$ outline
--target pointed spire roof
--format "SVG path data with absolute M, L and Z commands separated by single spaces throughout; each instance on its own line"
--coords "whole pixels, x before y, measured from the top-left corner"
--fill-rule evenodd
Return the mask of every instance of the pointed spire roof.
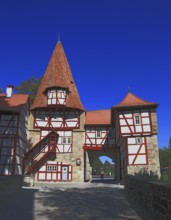
M 83 105 L 81 101 L 74 81 L 68 62 L 62 45 L 60 41 L 59 39 L 51 57 L 48 65 L 38 90 L 37 94 L 33 103 L 31 107 L 31 111 L 32 110 L 36 108 L 42 108 L 47 107 L 47 97 L 45 93 L 48 88 L 63 88 L 68 90 L 69 92 L 68 98 L 67 100 L 66 107 L 70 108 L 74 108 L 82 110 L 85 110 Z
M 118 105 L 112 107 L 115 108 L 119 109 L 122 108 L 128 108 L 126 109 L 130 108 L 145 107 L 155 107 L 155 109 L 158 105 L 158 103 L 146 101 L 140 98 L 129 91 L 125 97 Z

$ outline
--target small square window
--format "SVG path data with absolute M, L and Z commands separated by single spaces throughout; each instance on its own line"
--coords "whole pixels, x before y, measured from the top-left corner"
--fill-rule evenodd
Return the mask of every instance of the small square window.
M 72 138 L 68 137 L 68 144 L 71 144 L 71 139 Z
M 47 171 L 51 171 L 51 165 L 48 165 L 47 167 Z
M 57 166 L 55 165 L 52 166 L 52 171 L 55 172 L 57 171 Z
M 62 139 L 62 144 L 66 144 L 66 138 L 64 136 Z
M 62 140 L 62 144 L 71 144 L 71 137 L 63 137 Z

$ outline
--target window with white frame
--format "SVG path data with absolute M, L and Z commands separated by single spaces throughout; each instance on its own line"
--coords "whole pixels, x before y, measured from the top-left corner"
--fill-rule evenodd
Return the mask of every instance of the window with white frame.
M 52 165 L 52 171 L 55 172 L 57 171 L 57 166 L 56 165 Z
M 135 114 L 137 115 L 134 115 L 134 120 L 136 125 L 140 125 L 141 123 L 141 119 L 139 114 Z
M 136 144 L 142 144 L 142 137 L 136 137 Z
M 99 138 L 101 137 L 101 130 L 99 129 L 97 129 L 96 133 L 96 137 Z
M 62 98 L 62 94 L 63 92 L 62 91 L 58 91 L 57 94 L 57 98 Z
M 71 137 L 63 137 L 62 140 L 62 144 L 71 144 Z
M 47 165 L 47 171 L 51 171 L 51 165 Z

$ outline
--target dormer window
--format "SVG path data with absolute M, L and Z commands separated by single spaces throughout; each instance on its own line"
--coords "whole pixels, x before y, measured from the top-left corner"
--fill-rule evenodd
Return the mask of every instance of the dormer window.
M 67 96 L 68 93 L 67 93 L 66 89 L 51 89 L 49 90 L 48 91 L 47 95 L 48 101 L 48 105 L 64 105 L 66 104 Z

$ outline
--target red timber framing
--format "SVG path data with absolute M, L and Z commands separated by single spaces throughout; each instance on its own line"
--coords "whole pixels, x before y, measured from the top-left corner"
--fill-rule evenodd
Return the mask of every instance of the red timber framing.
M 59 182 L 72 181 L 72 165 L 68 164 L 65 164 L 61 162 L 60 163 L 55 161 L 54 162 L 50 161 L 46 163 L 43 166 L 39 167 L 39 170 L 36 175 L 37 179 L 37 181 L 55 182 Z
M 145 109 L 147 110 L 133 110 L 125 111 L 123 112 L 119 111 L 119 116 L 118 118 L 120 126 L 120 134 L 124 136 L 137 135 L 152 135 L 152 125 L 151 114 L 149 109 Z M 138 122 L 137 124 L 138 120 L 136 122 L 136 117 L 138 118 L 139 116 L 139 124 Z
M 56 143 L 56 153 L 72 153 L 72 139 L 73 139 L 72 135 L 72 131 L 68 131 L 68 130 L 66 131 L 56 131 L 56 132 L 58 135 L 58 139 Z M 41 140 L 52 131 L 46 130 L 41 130 L 40 136 L 40 140 Z
M 51 155 L 55 155 L 56 157 L 56 144 L 58 136 L 58 135 L 56 132 L 52 131 L 46 136 L 38 143 L 27 152 L 25 156 L 25 162 L 26 160 L 28 165 L 29 163 L 28 171 L 27 169 L 26 174 L 31 174 L 35 172 L 38 167 L 39 167 L 42 162 L 44 162 L 47 157 Z
M 83 147 L 84 150 L 101 150 L 106 148 L 110 148 L 114 147 L 115 139 L 114 131 L 112 127 L 110 126 L 95 126 L 91 127 L 86 127 L 85 132 L 85 143 Z
M 23 160 L 27 145 L 27 133 L 26 135 L 27 127 L 27 123 L 26 119 L 28 115 L 27 114 L 25 107 L 20 113 L 12 112 L 6 113 L 8 112 L 0 112 L 0 175 L 22 175 L 23 173 Z
M 127 157 L 128 165 L 147 165 L 148 163 L 148 159 L 147 146 L 146 137 L 130 137 L 132 138 L 127 138 L 127 145 L 126 150 L 127 148 Z M 136 140 L 137 138 L 141 138 L 141 143 L 137 143 Z
M 34 128 L 39 128 L 47 130 L 49 129 L 50 130 L 54 129 L 57 130 L 63 130 L 79 128 L 80 126 L 80 116 L 81 112 L 79 111 L 57 111 L 50 110 L 44 111 L 38 111 L 38 110 L 34 112 Z
M 48 105 L 57 106 L 61 105 L 65 105 L 67 100 L 67 92 L 66 90 L 58 89 L 52 89 L 48 91 L 47 96 L 47 101 Z

